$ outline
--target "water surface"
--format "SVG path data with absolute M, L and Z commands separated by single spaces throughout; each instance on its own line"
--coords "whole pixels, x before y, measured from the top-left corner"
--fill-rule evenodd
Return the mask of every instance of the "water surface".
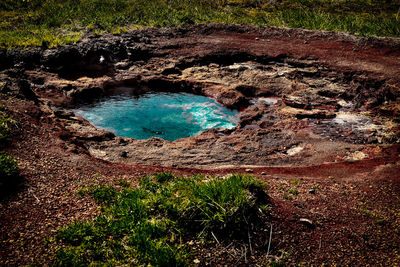
M 236 126 L 237 122 L 237 111 L 228 109 L 217 102 L 213 99 L 207 97 L 185 93 L 149 93 L 139 97 L 135 97 L 124 95 L 112 96 L 106 99 L 89 105 L 85 105 L 74 110 L 75 114 L 84 117 L 95 126 L 109 130 L 113 132 L 118 136 L 130 137 L 137 139 L 147 139 L 151 137 L 160 137 L 164 139 L 172 141 L 177 139 L 196 135 L 206 130 L 216 128 L 225 128 L 230 129 Z

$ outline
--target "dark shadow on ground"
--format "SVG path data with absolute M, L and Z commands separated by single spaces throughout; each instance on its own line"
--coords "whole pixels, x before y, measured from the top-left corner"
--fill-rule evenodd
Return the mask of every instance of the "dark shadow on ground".
M 15 176 L 8 177 L 7 180 L 0 183 L 0 202 L 6 202 L 10 200 L 16 195 L 24 188 L 25 188 L 25 180 L 23 176 L 19 175 L 13 175 Z

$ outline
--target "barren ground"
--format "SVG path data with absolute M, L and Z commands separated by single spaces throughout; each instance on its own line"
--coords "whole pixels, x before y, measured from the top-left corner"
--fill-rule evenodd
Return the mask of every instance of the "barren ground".
M 222 265 L 227 264 L 262 265 L 275 260 L 289 264 L 386 265 L 400 264 L 400 189 L 399 134 L 400 42 L 396 39 L 364 39 L 336 33 L 270 28 L 262 29 L 244 26 L 202 25 L 186 29 L 145 29 L 118 36 L 89 36 L 77 45 L 51 49 L 37 49 L 1 52 L 1 103 L 16 122 L 13 136 L 4 149 L 18 159 L 23 179 L 19 187 L 3 197 L 0 208 L 0 264 L 14 266 L 32 263 L 50 263 L 52 246 L 45 242 L 58 228 L 76 219 L 85 220 L 97 214 L 97 206 L 92 200 L 78 196 L 75 191 L 96 181 L 113 184 L 120 179 L 132 181 L 143 175 L 165 171 L 186 175 L 201 173 L 212 175 L 250 172 L 266 182 L 273 207 L 270 221 L 249 244 L 213 244 L 206 248 L 197 246 L 195 253 L 201 261 L 200 265 Z M 226 105 L 242 111 L 239 125 L 233 130 L 210 130 L 200 135 L 171 142 L 156 138 L 145 140 L 115 137 L 112 133 L 94 128 L 85 120 L 69 112 L 69 108 L 122 90 L 139 94 L 149 91 L 182 91 L 211 96 Z M 271 249 L 268 255 L 266 250 L 272 225 Z M 312 226 L 300 222 L 301 218 L 312 220 Z M 289 194 L 288 189 L 297 189 L 298 195 Z

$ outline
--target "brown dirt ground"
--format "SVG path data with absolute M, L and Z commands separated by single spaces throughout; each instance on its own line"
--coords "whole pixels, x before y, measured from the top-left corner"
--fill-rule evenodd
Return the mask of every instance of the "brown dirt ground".
M 273 206 L 270 220 L 252 241 L 253 252 L 251 254 L 249 244 L 214 244 L 210 247 L 195 246 L 195 254 L 200 260 L 200 265 L 264 265 L 273 260 L 284 262 L 288 265 L 302 264 L 307 265 L 318 265 L 395 266 L 400 264 L 400 178 L 399 145 L 385 146 L 377 158 L 297 167 L 267 167 L 251 169 L 253 174 L 266 182 Z M 212 175 L 224 175 L 228 173 L 245 173 L 244 168 L 212 170 L 150 166 L 139 166 L 108 162 L 94 158 L 85 153 L 66 151 L 59 136 L 63 129 L 56 119 L 43 116 L 37 105 L 30 101 L 9 96 L 0 101 L 7 109 L 7 113 L 17 122 L 18 128 L 5 150 L 18 159 L 24 181 L 17 190 L 4 196 L 0 204 L 0 266 L 18 266 L 34 263 L 48 264 L 51 257 L 51 246 L 44 241 L 53 235 L 58 228 L 75 220 L 87 220 L 98 214 L 98 206 L 90 199 L 76 195 L 77 190 L 96 181 L 102 183 L 115 184 L 121 178 L 135 183 L 138 177 L 164 171 L 171 171 L 179 175 L 202 173 Z M 286 53 L 300 57 L 318 57 L 320 61 L 344 70 L 348 68 L 355 71 L 360 67 L 364 72 L 366 63 L 373 71 L 371 75 L 390 77 L 400 70 L 400 51 L 390 48 L 379 49 L 370 44 L 351 43 L 347 40 L 341 42 L 336 35 L 286 30 L 287 36 L 276 30 L 256 42 L 265 42 L 264 49 L 270 49 L 270 54 Z M 240 49 L 252 49 L 255 54 L 259 46 L 251 46 L 261 33 L 237 33 L 223 29 L 209 33 L 202 33 L 202 41 L 211 47 L 221 44 L 240 45 Z M 313 221 L 313 228 L 300 222 L 301 217 Z M 267 246 L 272 225 L 271 249 L 267 258 Z M 194 41 L 197 32 L 187 37 L 186 44 Z M 287 192 L 290 188 L 298 190 L 298 195 L 293 195 Z M 315 194 L 308 193 L 314 187 Z

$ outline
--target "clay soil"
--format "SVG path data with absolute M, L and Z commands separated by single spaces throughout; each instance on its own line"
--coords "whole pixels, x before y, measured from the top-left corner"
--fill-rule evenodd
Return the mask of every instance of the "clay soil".
M 5 106 L 6 112 L 15 122 L 10 140 L 1 148 L 18 159 L 21 175 L 18 186 L 3 190 L 0 208 L 0 265 L 17 266 L 32 264 L 50 264 L 55 245 L 48 241 L 60 227 L 77 220 L 88 220 L 99 214 L 98 206 L 88 197 L 82 197 L 75 193 L 81 188 L 96 183 L 117 185 L 120 178 L 135 184 L 138 177 L 165 171 L 188 176 L 197 173 L 218 176 L 234 173 L 249 173 L 265 181 L 271 201 L 271 216 L 262 228 L 252 234 L 248 242 L 190 244 L 200 265 L 241 265 L 264 266 L 274 261 L 290 265 L 377 265 L 394 266 L 400 264 L 400 181 L 399 142 L 400 42 L 396 39 L 365 39 L 337 33 L 224 25 L 202 25 L 184 29 L 142 29 L 119 36 L 88 36 L 80 43 L 55 49 L 36 49 L 1 52 L 1 104 Z M 156 138 L 144 140 L 116 137 L 111 133 L 94 127 L 67 109 L 79 105 L 79 100 L 89 101 L 131 87 L 136 94 L 154 90 L 191 92 L 211 96 L 227 106 L 242 110 L 239 124 L 233 131 L 211 130 L 197 136 L 171 142 Z

